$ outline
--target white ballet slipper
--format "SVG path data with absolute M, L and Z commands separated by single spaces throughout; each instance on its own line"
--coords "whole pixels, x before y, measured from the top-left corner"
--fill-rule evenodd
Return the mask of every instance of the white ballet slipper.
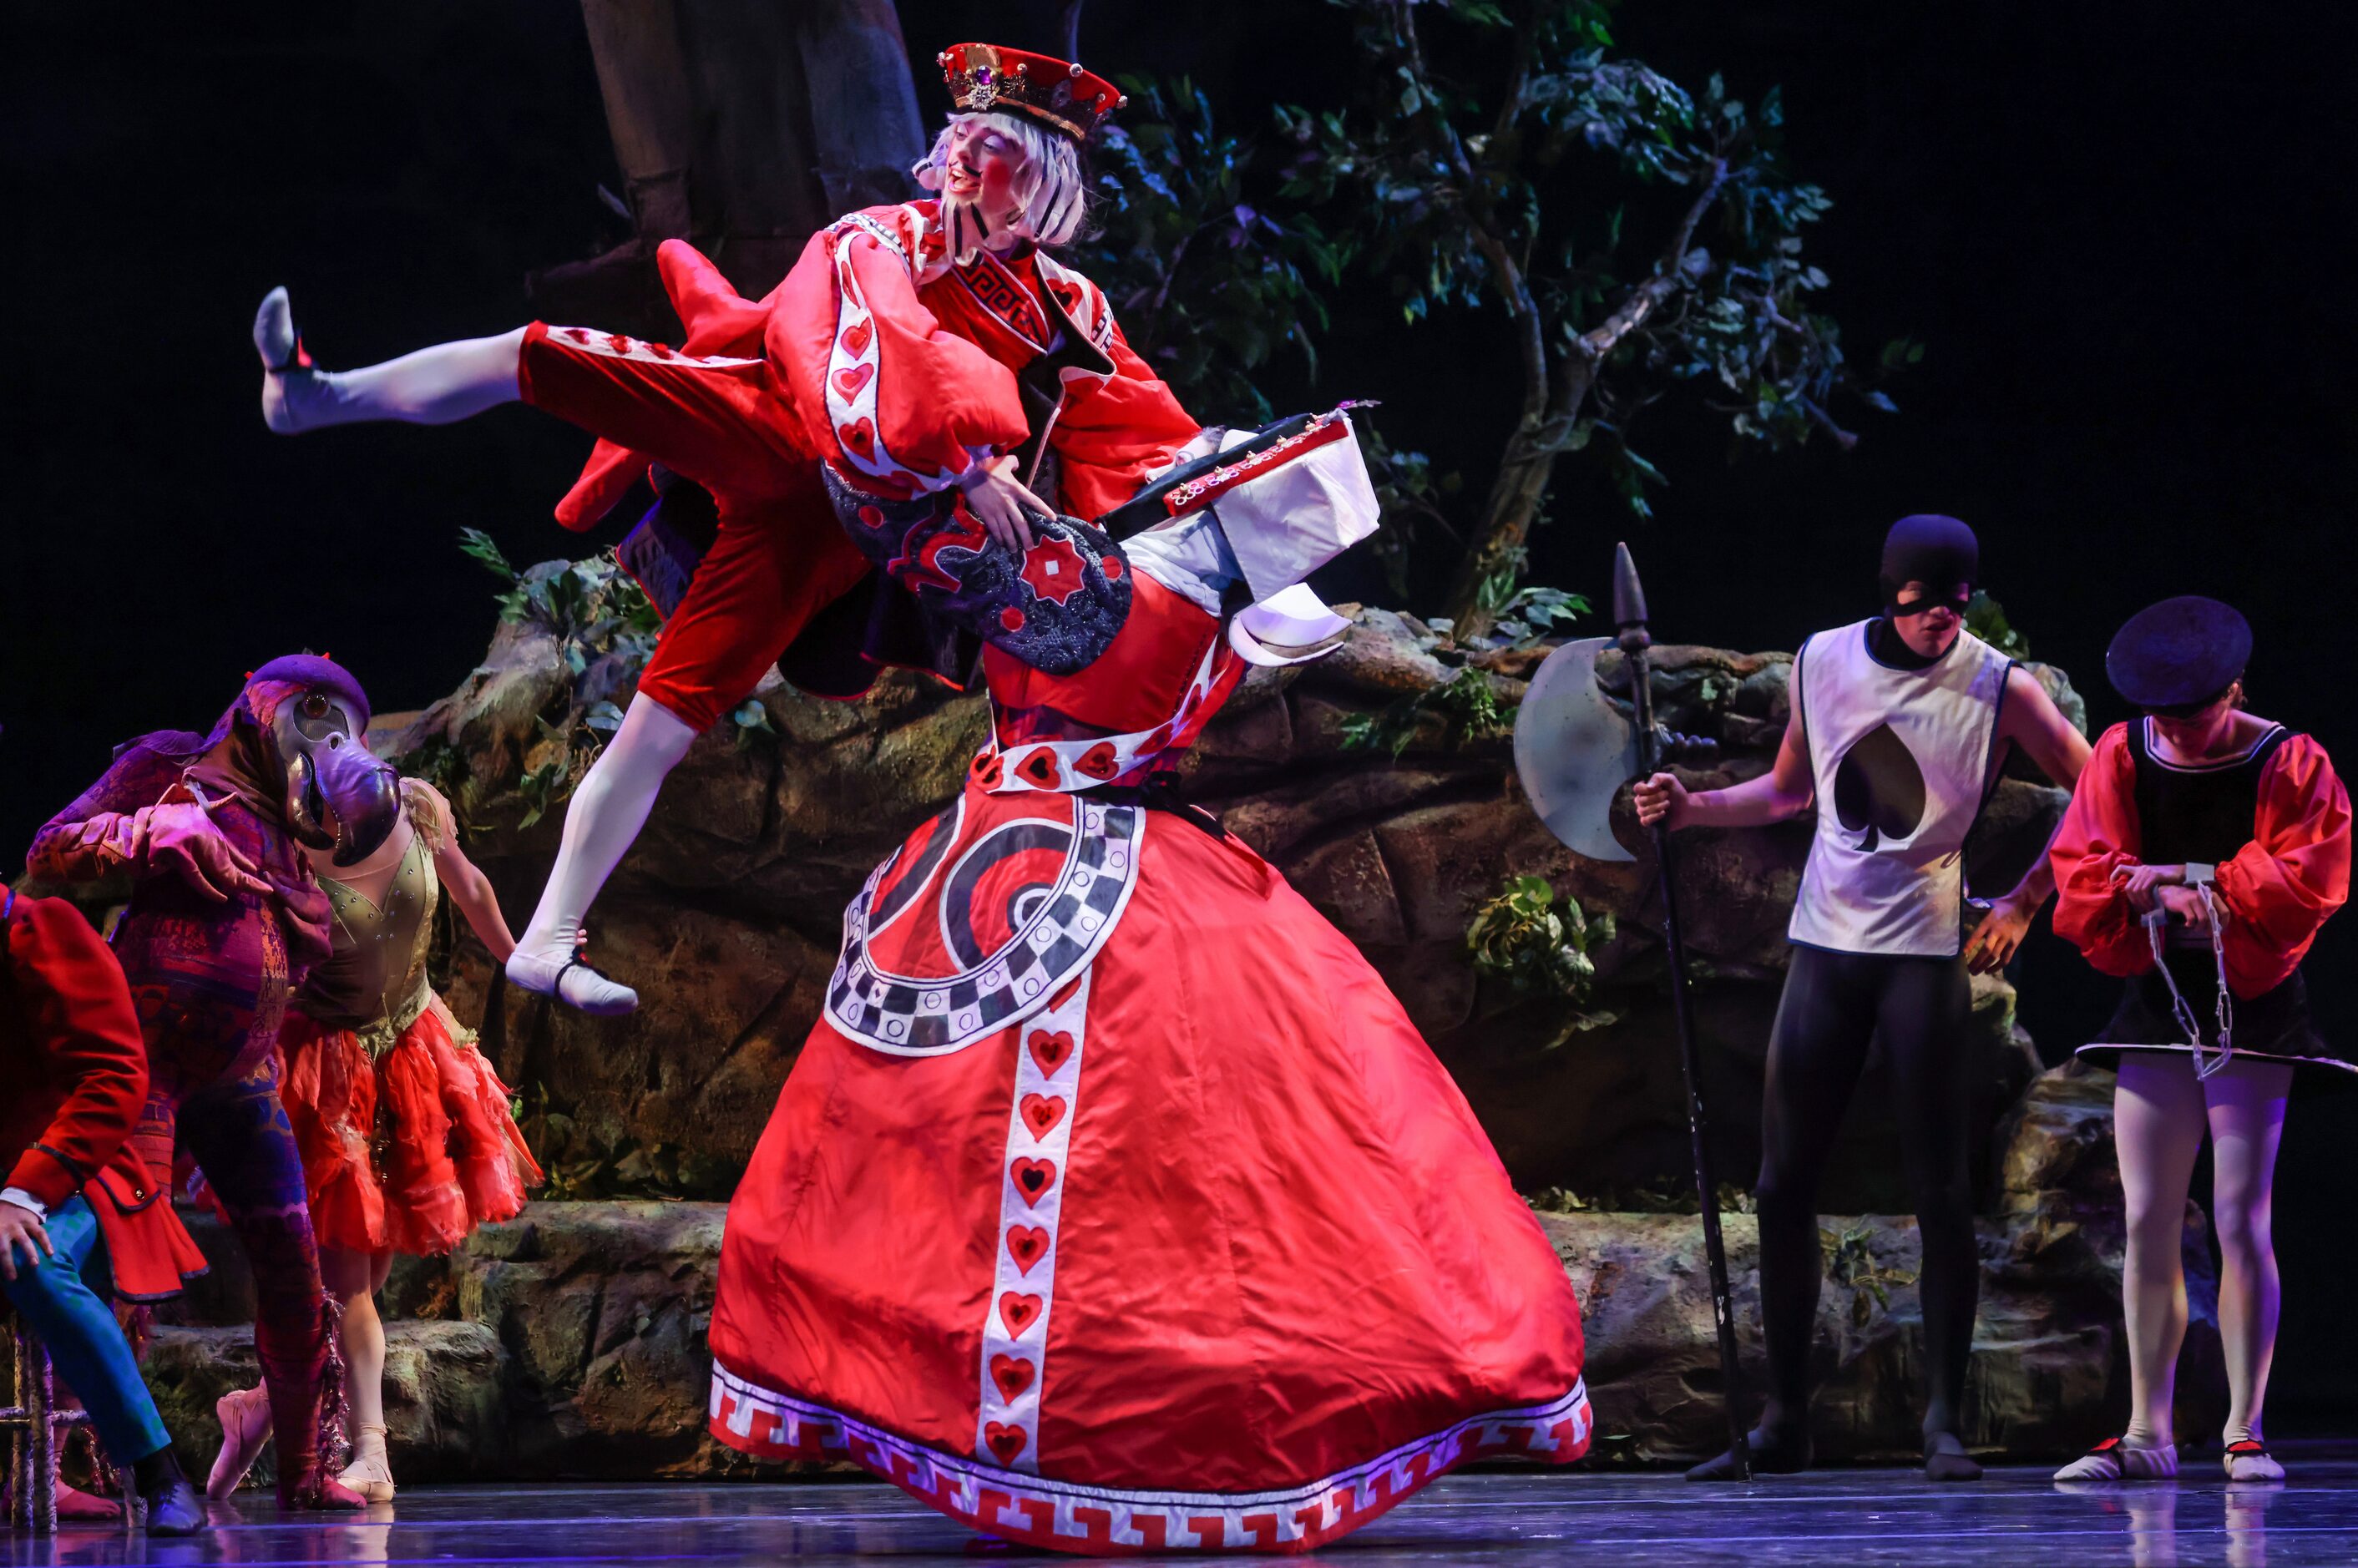
M 2169 1444 L 2150 1447 L 2128 1445 L 2123 1438 L 2109 1438 L 2082 1457 L 2056 1472 L 2053 1479 L 2059 1482 L 2101 1482 L 2171 1478 L 2179 1473 L 2176 1445 Z
M 2275 1460 L 2263 1443 L 2255 1439 L 2244 1439 L 2228 1444 L 2223 1459 L 2223 1466 L 2229 1481 L 2240 1483 L 2264 1483 L 2283 1481 L 2286 1474 L 2281 1465 Z
M 519 946 L 506 962 L 505 971 L 510 982 L 535 994 L 550 997 L 593 1017 L 614 1015 L 633 1011 L 640 1001 L 636 991 L 605 976 L 581 958 L 577 949 L 566 947 L 536 951 Z

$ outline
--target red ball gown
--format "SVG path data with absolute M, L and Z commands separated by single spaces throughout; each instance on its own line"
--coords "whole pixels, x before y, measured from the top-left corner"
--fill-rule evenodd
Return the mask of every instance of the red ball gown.
M 927 609 L 982 635 L 995 731 L 955 805 L 911 834 L 851 902 L 830 992 L 729 1211 L 714 1320 L 710 1429 L 720 1441 L 763 1460 L 852 1460 L 978 1531 L 1044 1548 L 1103 1554 L 1181 1549 L 1303 1551 L 1344 1536 L 1460 1464 L 1506 1454 L 1570 1464 L 1590 1443 L 1579 1308 L 1561 1264 L 1453 1081 L 1360 953 L 1248 846 L 1144 785 L 1187 747 L 1244 674 L 1219 615 L 1130 563 L 1107 535 L 1068 517 L 1046 524 L 1022 558 L 990 541 L 952 492 L 900 500 L 853 488 L 839 466 L 826 476 L 853 542 Z

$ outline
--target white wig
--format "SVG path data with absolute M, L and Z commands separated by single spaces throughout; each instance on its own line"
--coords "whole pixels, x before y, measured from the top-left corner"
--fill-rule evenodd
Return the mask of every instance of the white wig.
M 1010 114 L 952 114 L 926 157 L 911 169 L 921 187 L 938 193 L 944 188 L 952 135 L 959 123 L 977 120 L 1006 137 L 1022 151 L 1025 168 L 1018 177 L 1019 213 L 1012 226 L 1016 233 L 1045 248 L 1066 244 L 1078 234 L 1085 222 L 1087 196 L 1075 142 L 1026 118 Z M 945 219 L 949 228 L 953 260 L 963 263 L 981 245 L 983 227 L 964 204 L 945 200 Z

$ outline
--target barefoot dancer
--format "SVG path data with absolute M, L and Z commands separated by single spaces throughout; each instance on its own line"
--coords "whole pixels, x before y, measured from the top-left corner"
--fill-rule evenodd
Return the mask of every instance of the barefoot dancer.
M 763 303 L 739 300 L 706 261 L 679 241 L 662 246 L 661 271 L 687 333 L 684 351 L 584 329 L 531 326 L 494 337 L 441 345 L 358 372 L 323 373 L 301 351 L 283 289 L 265 297 L 255 322 L 265 420 L 282 434 L 374 418 L 446 424 L 520 397 L 608 438 L 558 514 L 569 526 L 587 527 L 611 507 L 650 460 L 710 492 L 719 506 L 719 534 L 670 617 L 623 723 L 572 796 L 550 881 L 506 966 L 511 980 L 593 1013 L 628 1011 L 637 994 L 582 963 L 578 945 L 590 904 L 643 826 L 663 780 L 699 733 L 741 703 L 819 612 L 861 581 L 867 565 L 838 532 L 818 478 L 821 460 L 898 496 L 957 487 L 993 537 L 1028 545 L 1021 506 L 1048 512 L 1025 480 L 1093 517 L 1122 501 L 1197 427 L 1122 340 L 1099 289 L 1044 253 L 1078 232 L 1085 201 L 1076 146 L 1119 103 L 1112 85 L 1065 62 L 963 44 L 941 59 L 962 61 L 952 118 L 914 175 L 939 197 L 850 214 L 814 238 L 788 278 Z M 1008 452 L 1038 427 L 1050 459 L 1022 477 Z M 1028 369 L 1051 404 L 1044 417 L 1027 421 L 1016 379 Z
M 1747 1439 L 1754 1471 L 1788 1474 L 1809 1466 L 1809 1357 L 1823 1271 L 1816 1200 L 1823 1167 L 1874 1038 L 1879 1034 L 1893 1065 L 1894 1104 L 1919 1219 L 1928 1401 L 1923 1425 L 1926 1474 L 1937 1480 L 1970 1480 L 1981 1473 L 1962 1443 L 1963 1393 L 1978 1292 L 1978 1260 L 1967 1180 L 1965 1109 L 1973 1065 L 1961 1038 L 1971 1008 L 1969 973 L 2002 967 L 2051 888 L 2042 858 L 1965 938 L 1963 845 L 2012 746 L 2064 784 L 2077 778 L 2089 749 L 2029 674 L 1963 630 L 1963 611 L 1978 572 L 1978 546 L 1969 527 L 1951 517 L 1909 516 L 1889 530 L 1880 576 L 1887 608 L 1880 617 L 1812 637 L 1794 660 L 1790 723 L 1770 773 L 1726 789 L 1691 795 L 1672 773 L 1657 774 L 1636 790 L 1640 819 L 1681 827 L 1762 826 L 1818 807 L 1817 826 L 1791 922 L 1791 960 L 1768 1047 L 1758 1197 L 1762 1311 L 1770 1383 L 1761 1419 Z M 1732 1453 L 1694 1468 L 1691 1480 L 1733 1479 Z
M 2266 1449 L 2261 1422 L 2281 1296 L 2270 1228 L 2273 1173 L 2294 1072 L 2345 1066 L 2313 1032 L 2300 963 L 2323 922 L 2347 901 L 2352 855 L 2350 799 L 2317 741 L 2243 710 L 2243 677 L 2253 634 L 2241 614 L 2216 600 L 2189 596 L 2154 605 L 2125 624 L 2107 652 L 2107 675 L 2117 692 L 2145 713 L 2101 738 L 2051 852 L 2060 894 L 2055 924 L 2103 972 L 2126 978 L 2125 995 L 2102 1040 L 2081 1054 L 2117 1066 L 2115 1133 L 2127 1216 L 2124 1295 L 2133 1405 L 2127 1431 L 2057 1473 L 2065 1481 L 2168 1478 L 2178 1472 L 2172 1420 L 2175 1368 L 2187 1321 L 2180 1236 L 2193 1168 L 2207 1130 L 2215 1157 L 2212 1211 L 2223 1263 L 2219 1314 L 2231 1398 L 2223 1465 L 2233 1481 L 2274 1481 L 2284 1472 Z
M 427 959 L 438 903 L 446 893 L 497 962 L 514 947 L 487 878 L 463 855 L 447 801 L 420 779 L 402 780 L 403 818 L 378 851 L 347 868 L 317 852 L 308 856 L 334 911 L 333 952 L 298 992 L 281 1040 L 287 1067 L 282 1092 L 300 1150 L 324 1281 L 342 1306 L 341 1333 L 353 1458 L 338 1480 L 371 1502 L 389 1501 L 395 1493 L 386 1450 L 382 1387 L 386 1342 L 374 1303 L 396 1251 L 423 1257 L 452 1251 L 477 1225 L 513 1218 L 541 1175 L 509 1115 L 509 1092 L 427 979 Z M 225 1395 L 216 1405 L 225 1438 L 207 1487 L 215 1498 L 233 1493 L 271 1432 L 269 1404 L 259 1388 Z

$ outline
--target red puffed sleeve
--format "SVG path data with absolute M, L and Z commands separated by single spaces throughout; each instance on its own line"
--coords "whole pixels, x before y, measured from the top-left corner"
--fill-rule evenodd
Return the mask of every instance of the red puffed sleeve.
M 2261 776 L 2255 838 L 2216 871 L 2216 892 L 2229 916 L 2224 928 L 2224 950 L 2230 987 L 2239 997 L 2256 997 L 2282 981 L 2302 959 L 2325 919 L 2342 906 L 2348 897 L 2352 858 L 2350 799 L 2322 747 L 2308 735 L 2295 734 L 2281 742 Z
M 2152 966 L 2150 943 L 2125 892 L 2113 879 L 2116 867 L 2138 864 L 2141 839 L 2136 806 L 2135 762 L 2126 742 L 2126 726 L 2117 724 L 2102 735 L 2079 779 L 2071 804 L 2048 851 L 2058 893 L 2053 925 L 2058 935 L 2074 943 L 2098 971 L 2122 977 L 2141 973 Z
M 1048 441 L 1057 454 L 1064 506 L 1072 515 L 1095 519 L 1131 498 L 1153 472 L 1168 466 L 1174 453 L 1197 434 L 1199 427 L 1178 402 L 1172 391 L 1128 345 L 1118 326 L 1109 320 L 1109 335 L 1103 346 L 1115 364 L 1114 375 L 1073 383 Z
M 942 488 L 965 472 L 978 453 L 1011 448 L 1022 442 L 1028 428 L 1014 373 L 974 343 L 944 329 L 919 298 L 911 258 L 920 254 L 927 216 L 918 207 L 876 208 L 849 216 L 815 237 L 778 292 L 767 342 L 772 358 L 783 363 L 791 397 L 810 445 L 852 481 L 899 496 Z
M 63 901 L 17 897 L 8 917 L 8 961 L 28 1034 L 21 1048 L 48 1057 L 48 1076 L 68 1087 L 64 1100 L 0 1184 L 22 1189 L 50 1208 L 64 1203 L 114 1160 L 144 1107 L 148 1087 L 147 1062 L 140 1027 L 125 979 L 114 956 L 77 910 Z

